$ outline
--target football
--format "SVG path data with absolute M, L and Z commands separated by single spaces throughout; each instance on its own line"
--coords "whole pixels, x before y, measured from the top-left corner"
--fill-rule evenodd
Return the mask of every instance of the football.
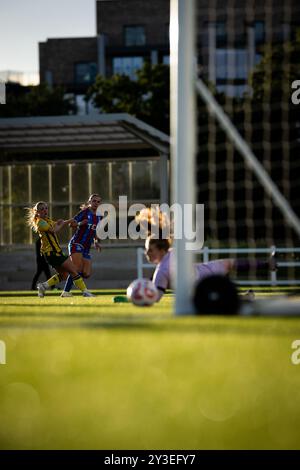
M 136 305 L 141 306 L 149 306 L 153 304 L 157 301 L 158 297 L 158 291 L 156 287 L 150 279 L 141 278 L 137 279 L 130 284 L 127 289 L 127 297 L 129 301 Z

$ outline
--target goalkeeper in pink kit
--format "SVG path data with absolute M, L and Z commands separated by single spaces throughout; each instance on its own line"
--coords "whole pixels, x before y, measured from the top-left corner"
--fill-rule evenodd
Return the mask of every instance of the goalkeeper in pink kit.
M 171 283 L 173 252 L 171 245 L 171 239 L 163 238 L 157 238 L 153 235 L 149 235 L 146 240 L 145 245 L 145 253 L 149 262 L 155 264 L 156 268 L 152 280 L 159 292 L 158 302 L 167 289 L 172 287 Z M 265 260 L 245 259 L 231 259 L 233 258 L 215 260 L 203 263 L 197 263 L 194 265 L 195 281 L 200 281 L 208 277 L 217 275 L 224 276 L 229 275 L 232 271 L 239 272 L 248 272 L 252 269 L 276 271 L 276 261 L 273 254 L 270 259 Z M 251 289 L 242 297 L 246 300 L 254 300 L 254 294 Z

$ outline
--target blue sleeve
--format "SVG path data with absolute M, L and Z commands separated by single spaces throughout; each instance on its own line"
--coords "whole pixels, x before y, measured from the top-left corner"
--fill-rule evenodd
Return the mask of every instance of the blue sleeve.
M 78 222 L 80 222 L 87 217 L 84 216 L 86 215 L 86 211 L 84 210 L 83 210 L 81 211 L 77 214 L 74 216 L 74 220 Z

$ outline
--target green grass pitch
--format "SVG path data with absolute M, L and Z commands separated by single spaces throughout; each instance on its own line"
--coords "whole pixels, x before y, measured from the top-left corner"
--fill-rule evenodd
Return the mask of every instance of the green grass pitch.
M 172 297 L 168 294 L 161 303 L 149 308 L 140 308 L 127 304 L 114 304 L 112 300 L 117 291 L 97 291 L 97 298 L 83 298 L 79 295 L 62 299 L 57 292 L 48 294 L 43 300 L 30 293 L 0 292 L 0 340 L 6 344 L 6 364 L 0 364 L 0 449 L 288 449 L 300 447 L 300 366 L 292 363 L 292 342 L 300 337 L 300 319 L 223 317 L 172 317 Z

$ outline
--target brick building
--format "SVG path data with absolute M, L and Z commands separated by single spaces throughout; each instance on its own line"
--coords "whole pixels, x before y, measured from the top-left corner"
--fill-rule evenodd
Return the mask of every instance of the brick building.
M 52 38 L 43 43 L 39 44 L 40 82 L 46 82 L 50 85 L 62 85 L 66 87 L 67 91 L 76 93 L 85 92 L 87 85 L 93 82 L 98 71 L 97 64 L 98 51 L 97 46 L 97 37 L 89 37 L 87 38 Z
M 169 22 L 169 0 L 154 0 L 150 3 L 139 0 L 123 0 L 109 1 L 97 0 L 97 33 L 96 37 L 76 38 L 51 38 L 39 44 L 40 82 L 46 82 L 52 86 L 63 85 L 67 92 L 81 96 L 93 82 L 98 73 L 105 76 L 109 76 L 115 73 L 126 74 L 133 77 L 136 70 L 142 67 L 145 59 L 154 64 L 164 62 L 169 63 L 169 40 L 168 36 Z
M 96 0 L 96 36 L 85 38 L 51 38 L 39 45 L 41 83 L 45 81 L 52 85 L 63 85 L 69 93 L 83 94 L 98 74 L 109 76 L 115 73 L 124 74 L 134 77 L 135 72 L 147 60 L 154 64 L 159 63 L 169 63 L 169 28 L 170 0 L 154 0 L 147 2 L 140 0 Z M 203 0 L 198 0 L 197 38 L 198 60 L 203 75 L 229 96 L 242 96 L 246 90 L 249 74 L 261 57 L 263 45 L 267 43 L 276 44 L 295 37 L 297 28 L 300 23 L 300 8 L 296 0 L 285 2 L 274 0 L 265 3 L 256 1 L 232 0 L 226 3 L 217 0 L 208 3 Z
M 141 0 L 129 0 L 127 1 L 118 0 L 114 1 L 97 1 L 97 34 L 103 38 L 105 50 L 105 72 L 108 76 L 114 73 L 123 73 L 133 76 L 135 68 L 140 68 L 144 60 L 149 60 L 152 64 L 169 62 L 169 0 L 154 0 L 150 2 L 145 2 Z

